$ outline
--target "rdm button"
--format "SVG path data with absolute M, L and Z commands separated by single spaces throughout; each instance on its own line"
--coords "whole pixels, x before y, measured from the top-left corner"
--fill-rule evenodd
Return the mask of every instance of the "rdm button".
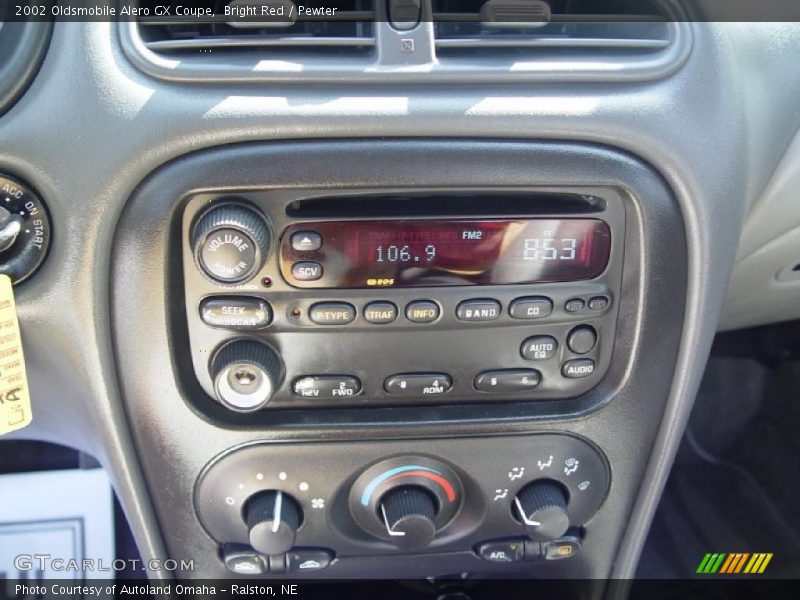
M 338 325 L 347 324 L 351 322 L 355 319 L 356 313 L 355 307 L 348 303 L 336 302 L 325 302 L 321 303 L 317 303 L 311 306 L 309 314 L 311 321 L 320 325 Z

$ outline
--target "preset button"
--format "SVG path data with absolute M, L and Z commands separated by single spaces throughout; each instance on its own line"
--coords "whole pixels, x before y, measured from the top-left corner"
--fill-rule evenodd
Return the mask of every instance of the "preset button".
M 331 398 L 351 397 L 359 394 L 361 388 L 361 384 L 359 379 L 353 376 L 345 375 L 308 375 L 295 380 L 293 386 L 293 393 L 298 396 L 315 399 L 320 398 L 326 399 Z
M 386 379 L 384 386 L 386 392 L 393 395 L 408 396 L 437 396 L 445 394 L 452 388 L 452 380 L 449 375 L 442 373 L 411 373 L 394 375 Z
M 356 310 L 354 306 L 348 303 L 340 302 L 320 302 L 312 305 L 309 312 L 310 319 L 315 323 L 321 325 L 338 325 L 347 324 L 353 321 L 356 315 Z
M 477 375 L 474 382 L 475 389 L 482 392 L 499 393 L 511 393 L 531 390 L 537 387 L 541 381 L 541 375 L 539 371 L 532 369 L 511 369 L 507 370 L 486 371 Z

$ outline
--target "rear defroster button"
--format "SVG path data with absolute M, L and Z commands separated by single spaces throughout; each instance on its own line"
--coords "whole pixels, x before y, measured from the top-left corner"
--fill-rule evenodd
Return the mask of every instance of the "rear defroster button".
M 386 379 L 384 386 L 386 392 L 392 395 L 405 396 L 437 396 L 446 394 L 452 387 L 452 380 L 449 375 L 442 373 L 411 373 L 394 375 Z

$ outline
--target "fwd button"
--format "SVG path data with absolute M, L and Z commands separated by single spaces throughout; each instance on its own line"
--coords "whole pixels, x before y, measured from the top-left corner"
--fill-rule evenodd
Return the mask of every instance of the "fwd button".
M 449 375 L 442 373 L 411 373 L 394 375 L 387 378 L 384 384 L 384 388 L 386 392 L 393 395 L 406 396 L 438 396 L 446 394 L 452 387 L 452 380 Z
M 351 397 L 357 395 L 361 389 L 361 385 L 359 379 L 353 376 L 343 375 L 308 375 L 300 378 L 294 381 L 293 388 L 293 392 L 295 395 L 311 399 L 321 399 Z

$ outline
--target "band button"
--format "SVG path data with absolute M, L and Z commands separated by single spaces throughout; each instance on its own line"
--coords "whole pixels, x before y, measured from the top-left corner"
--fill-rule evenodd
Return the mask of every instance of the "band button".
M 321 325 L 341 325 L 351 323 L 355 318 L 356 314 L 356 310 L 354 306 L 350 304 L 341 302 L 323 302 L 312 305 L 309 312 L 309 316 L 312 322 Z
M 367 304 L 363 310 L 364 319 L 370 323 L 375 324 L 385 324 L 393 322 L 397 317 L 398 313 L 397 306 L 391 302 L 379 301 Z
M 490 299 L 482 299 L 478 300 L 469 300 L 461 302 L 457 307 L 456 311 L 456 315 L 459 320 L 475 322 L 490 321 L 498 318 L 501 313 L 501 306 L 498 301 Z
M 405 313 L 408 320 L 415 323 L 429 323 L 434 321 L 439 317 L 440 311 L 439 305 L 432 301 L 426 300 L 412 301 L 406 306 Z

